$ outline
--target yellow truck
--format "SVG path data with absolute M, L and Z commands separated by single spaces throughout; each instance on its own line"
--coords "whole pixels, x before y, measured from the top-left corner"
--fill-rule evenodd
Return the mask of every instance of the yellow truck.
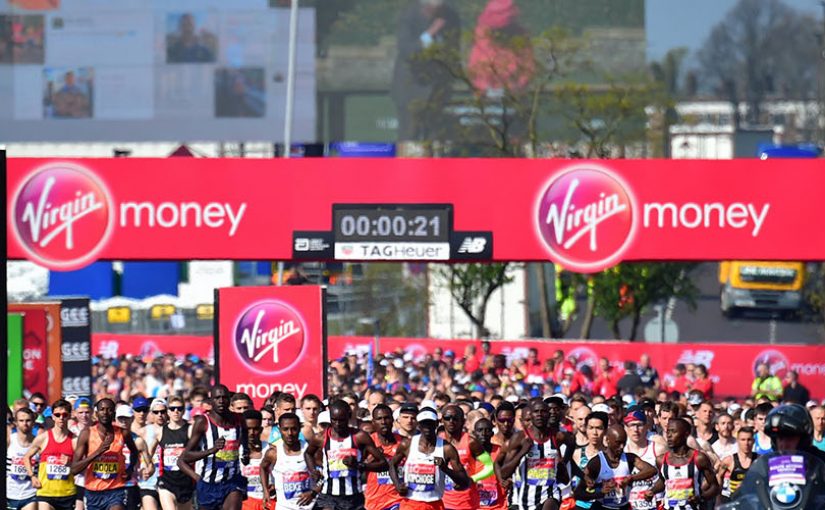
M 797 317 L 804 307 L 803 288 L 805 284 L 806 270 L 805 264 L 801 262 L 765 261 L 724 261 L 719 264 L 720 304 L 722 313 L 727 317 L 732 317 L 746 309 L 778 313 L 786 317 Z

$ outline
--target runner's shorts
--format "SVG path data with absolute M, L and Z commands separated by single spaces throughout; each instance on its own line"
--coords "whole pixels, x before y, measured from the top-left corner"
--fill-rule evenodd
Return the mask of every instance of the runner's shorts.
M 246 478 L 239 474 L 229 480 L 213 484 L 199 480 L 196 487 L 198 507 L 202 510 L 209 510 L 219 508 L 223 505 L 224 500 L 233 492 L 238 491 L 245 497 L 247 492 L 248 483 Z
M 74 510 L 76 498 L 73 494 L 72 496 L 58 497 L 37 496 L 37 501 L 46 503 L 52 507 L 56 510 Z
M 338 510 L 364 510 L 364 495 L 360 494 L 349 496 L 333 496 L 320 493 L 316 500 L 315 508 Z
M 179 504 L 187 503 L 192 500 L 195 488 L 194 482 L 186 475 L 182 473 L 169 472 L 161 476 L 158 483 L 158 489 L 162 489 L 172 493 Z
M 85 492 L 85 510 L 108 510 L 115 506 L 121 506 L 125 508 L 127 501 L 127 492 L 126 487 L 122 488 L 100 491 L 92 491 L 87 488 Z
M 20 510 L 29 504 L 36 503 L 37 499 L 36 496 L 32 496 L 32 497 L 24 499 L 18 500 L 7 499 L 7 510 Z

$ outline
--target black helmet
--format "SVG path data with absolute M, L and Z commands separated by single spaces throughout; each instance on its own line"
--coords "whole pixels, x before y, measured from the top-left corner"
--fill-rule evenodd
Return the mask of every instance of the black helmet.
M 813 422 L 808 412 L 802 405 L 796 404 L 786 404 L 777 407 L 770 411 L 766 418 L 765 425 L 765 433 L 774 440 L 777 436 L 788 435 L 796 435 L 803 438 L 803 443 L 812 439 L 813 433 Z

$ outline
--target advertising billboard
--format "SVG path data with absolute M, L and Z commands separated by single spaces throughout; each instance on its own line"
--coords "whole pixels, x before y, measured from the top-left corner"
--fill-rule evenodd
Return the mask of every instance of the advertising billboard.
M 215 289 L 215 298 L 217 323 L 215 330 L 215 380 L 229 387 L 230 391 L 245 393 L 251 397 L 258 408 L 273 391 L 290 392 L 299 399 L 308 394 L 324 395 L 326 391 L 326 360 L 325 289 L 315 286 L 290 286 L 286 287 L 238 287 Z

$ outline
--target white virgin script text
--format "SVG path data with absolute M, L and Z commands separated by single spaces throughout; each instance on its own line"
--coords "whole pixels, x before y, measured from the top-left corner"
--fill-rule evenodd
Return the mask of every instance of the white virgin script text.
M 49 202 L 49 194 L 55 183 L 55 177 L 50 177 L 46 179 L 41 195 L 37 201 L 37 205 L 30 201 L 25 204 L 23 214 L 21 219 L 22 223 L 28 223 L 32 241 L 42 247 L 46 247 L 56 236 L 65 231 L 66 250 L 74 249 L 73 234 L 73 224 L 78 220 L 87 215 L 104 207 L 104 202 L 98 201 L 95 192 L 91 191 L 84 194 L 78 190 L 74 199 L 60 204 L 54 205 Z
M 265 310 L 260 310 L 257 315 L 251 332 L 247 327 L 242 331 L 241 343 L 246 345 L 247 357 L 257 363 L 266 353 L 273 351 L 273 363 L 279 363 L 278 345 L 289 337 L 301 333 L 301 329 L 291 320 L 287 321 L 281 320 L 279 325 L 275 328 L 265 331 L 261 331 L 260 324 L 265 314 Z
M 592 252 L 597 250 L 597 225 L 615 215 L 627 210 L 628 204 L 620 202 L 620 196 L 614 193 L 608 196 L 601 193 L 598 201 L 578 209 L 571 203 L 575 191 L 581 182 L 577 179 L 573 179 L 566 193 L 560 210 L 556 203 L 551 203 L 545 220 L 548 226 L 553 225 L 556 243 L 560 244 L 567 250 L 585 235 L 589 234 L 589 247 Z

